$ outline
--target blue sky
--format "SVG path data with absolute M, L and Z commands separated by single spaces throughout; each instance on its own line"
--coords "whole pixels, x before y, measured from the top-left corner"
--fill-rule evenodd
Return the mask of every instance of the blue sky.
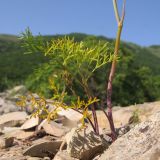
M 36 34 L 40 33 L 43 34 L 62 34 L 74 32 L 78 32 L 97 35 L 102 35 L 108 37 L 114 38 L 116 34 L 116 30 L 117 26 L 114 15 L 112 3 L 112 0 L 0 0 L 0 34 L 13 34 L 17 35 L 21 32 L 25 30 L 26 27 L 30 27 L 33 33 Z M 122 37 L 123 40 L 128 41 L 139 44 L 145 46 L 156 44 L 160 44 L 160 0 L 127 0 L 126 15 Z M 122 0 L 117 0 L 120 7 Z

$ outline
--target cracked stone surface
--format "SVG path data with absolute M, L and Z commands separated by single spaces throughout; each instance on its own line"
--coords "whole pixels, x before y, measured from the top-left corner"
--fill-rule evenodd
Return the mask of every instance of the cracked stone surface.
M 123 136 L 118 139 L 105 151 L 99 159 L 100 160 L 130 160 L 128 159 L 137 160 L 159 160 L 160 158 L 160 112 L 157 112 L 157 113 L 151 116 L 148 120 L 137 125 L 133 128 L 127 133 Z

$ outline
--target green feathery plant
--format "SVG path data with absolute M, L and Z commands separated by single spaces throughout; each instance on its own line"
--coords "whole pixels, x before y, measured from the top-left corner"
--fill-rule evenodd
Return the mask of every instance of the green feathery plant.
M 135 124 L 133 125 L 140 123 L 141 122 L 140 117 L 140 110 L 139 109 L 135 109 L 134 111 L 133 109 L 132 116 L 130 118 L 128 123 L 131 124 Z
M 72 104 L 68 105 L 67 106 L 64 102 L 63 104 L 63 98 L 65 97 L 66 93 L 64 92 L 59 92 L 58 88 L 52 80 L 50 78 L 50 85 L 52 88 L 54 92 L 52 99 L 52 101 L 48 101 L 43 97 L 39 97 L 37 98 L 32 94 L 31 93 L 27 96 L 23 96 L 19 97 L 20 99 L 17 103 L 17 105 L 22 107 L 26 107 L 29 101 L 29 104 L 32 108 L 34 111 L 31 116 L 34 117 L 39 117 L 42 119 L 47 119 L 48 121 L 56 119 L 58 115 L 58 111 L 62 110 L 60 109 L 66 109 L 64 110 L 71 109 L 72 109 L 82 114 L 81 123 L 81 128 L 85 128 L 86 127 L 85 120 L 87 119 L 90 123 L 94 130 L 95 132 L 94 124 L 93 124 L 91 119 L 92 117 L 90 113 L 89 112 L 89 106 L 99 101 L 97 98 L 89 98 L 87 102 L 80 100 L 79 96 L 76 103 L 72 102 Z M 51 111 L 47 104 L 52 104 L 54 107 Z
M 54 94 L 52 99 L 55 100 L 55 96 L 61 98 L 61 101 L 58 99 L 61 103 L 58 103 L 59 106 L 63 108 L 71 108 L 78 111 L 82 110 L 83 117 L 88 119 L 96 133 L 99 134 L 99 130 L 96 112 L 95 111 L 95 106 L 98 101 L 98 99 L 94 97 L 94 94 L 89 87 L 89 81 L 92 77 L 95 71 L 102 67 L 113 60 L 113 53 L 109 43 L 100 43 L 93 48 L 86 48 L 83 42 L 77 43 L 79 42 L 74 42 L 74 39 L 70 39 L 67 37 L 57 39 L 46 42 L 41 36 L 34 37 L 28 28 L 25 33 L 23 33 L 21 38 L 23 41 L 23 47 L 27 48 L 27 53 L 42 52 L 45 56 L 49 56 L 51 60 L 49 61 L 50 65 L 52 65 L 54 69 L 52 77 L 50 81 Z M 64 98 L 67 94 L 61 94 L 59 92 L 66 93 L 66 91 L 70 92 L 77 99 L 77 103 L 73 105 L 69 106 L 62 105 Z M 78 93 L 74 86 L 79 84 L 79 87 L 83 89 L 86 98 L 85 102 L 84 100 L 80 101 Z M 93 124 L 89 117 L 88 110 L 89 106 L 91 108 L 94 124 Z M 38 105 L 41 110 L 44 110 L 44 106 Z M 33 105 L 37 105 L 33 99 L 31 99 L 31 102 L 34 102 Z M 55 104 L 57 105 L 57 100 Z M 57 87 L 55 84 L 56 81 Z M 36 111 L 39 113 L 39 110 Z M 41 115 L 36 114 L 39 116 Z
M 74 39 L 69 39 L 68 37 L 52 40 L 47 42 L 40 36 L 33 36 L 28 28 L 25 33 L 22 34 L 23 46 L 27 49 L 27 53 L 42 52 L 45 56 L 49 56 L 51 60 L 50 60 L 49 64 L 53 66 L 53 75 L 51 75 L 50 84 L 53 91 L 53 96 L 52 98 L 54 107 L 56 108 L 51 111 L 47 110 L 47 101 L 42 97 L 36 100 L 32 94 L 28 97 L 21 97 L 21 101 L 18 102 L 18 105 L 25 106 L 27 101 L 30 101 L 32 105 L 35 109 L 33 116 L 38 116 L 43 118 L 47 118 L 48 120 L 56 118 L 58 112 L 60 108 L 66 109 L 70 108 L 82 114 L 83 115 L 82 122 L 82 126 L 85 127 L 85 118 L 89 121 L 92 127 L 96 134 L 99 134 L 99 129 L 97 117 L 96 113 L 95 108 L 100 100 L 95 97 L 91 90 L 89 86 L 89 81 L 92 77 L 95 71 L 104 66 L 109 62 L 112 62 L 111 70 L 110 71 L 107 89 L 107 112 L 103 109 L 104 112 L 109 122 L 111 130 L 111 136 L 113 141 L 117 138 L 116 134 L 112 116 L 112 105 L 111 101 L 112 89 L 112 84 L 115 72 L 118 55 L 121 33 L 123 27 L 123 23 L 125 14 L 125 0 L 122 11 L 122 16 L 120 19 L 117 6 L 117 1 L 113 0 L 114 9 L 118 25 L 118 29 L 115 46 L 114 53 L 113 55 L 112 49 L 108 43 L 100 43 L 93 48 L 86 48 L 82 42 L 74 42 Z M 72 102 L 68 105 L 64 103 L 64 99 L 67 94 L 69 92 L 76 97 L 77 101 L 76 102 Z M 83 90 L 86 98 L 84 100 L 80 100 L 77 90 L 76 91 L 75 85 L 79 85 Z M 93 111 L 91 116 L 88 111 L 89 107 Z

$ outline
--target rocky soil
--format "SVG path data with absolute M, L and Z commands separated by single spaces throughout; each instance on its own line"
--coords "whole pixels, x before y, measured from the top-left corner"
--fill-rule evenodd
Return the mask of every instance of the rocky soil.
M 79 123 L 81 118 L 80 114 L 72 110 L 63 110 L 59 111 L 57 120 L 48 122 L 47 120 L 43 120 L 36 117 L 30 117 L 30 108 L 23 109 L 17 107 L 15 103 L 18 95 L 26 94 L 26 89 L 22 86 L 18 86 L 13 89 L 0 94 L 0 160 L 66 160 L 79 160 L 77 159 L 86 160 L 128 160 L 132 159 L 141 160 L 160 160 L 160 102 L 147 103 L 125 107 L 113 107 L 113 115 L 119 138 L 113 143 L 111 143 L 111 138 L 107 134 L 109 131 L 109 126 L 105 116 L 101 111 L 97 111 L 98 119 L 100 127 L 100 136 L 94 134 L 89 124 L 86 130 L 79 130 Z

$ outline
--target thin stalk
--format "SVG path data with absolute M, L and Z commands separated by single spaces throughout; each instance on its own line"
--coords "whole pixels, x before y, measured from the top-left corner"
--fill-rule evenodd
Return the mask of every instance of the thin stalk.
M 93 117 L 95 132 L 98 136 L 99 134 L 99 128 L 97 116 L 95 108 L 96 104 L 94 103 L 95 104 L 91 105 L 92 117 Z M 90 96 L 91 98 L 92 96 L 88 87 L 87 84 L 84 84 L 83 86 L 89 100 Z
M 116 18 L 117 22 L 121 21 L 120 20 L 119 14 L 118 11 L 117 1 L 115 0 L 113 0 L 113 5 Z
M 94 123 L 94 125 L 90 119 L 87 120 L 90 122 L 90 123 L 95 133 L 99 135 L 99 128 L 97 116 L 96 111 L 94 105 L 96 104 L 92 105 L 91 106 L 92 115 Z M 84 90 L 89 100 L 90 97 L 93 97 L 90 91 L 90 90 L 87 85 L 87 81 L 86 83 L 83 79 L 86 79 L 83 77 L 84 76 L 80 74 L 81 78 L 81 82 L 79 79 L 76 79 L 76 80 L 81 86 Z
M 112 94 L 112 84 L 115 73 L 116 65 L 116 58 L 118 55 L 119 46 L 120 42 L 120 38 L 122 29 L 122 25 L 119 25 L 118 28 L 116 42 L 115 47 L 114 60 L 113 60 L 109 76 L 108 84 L 107 89 L 107 113 L 110 126 L 112 135 L 113 136 L 113 140 L 115 140 L 117 136 L 116 137 L 115 127 L 113 122 L 112 109 L 112 102 L 111 98 Z
M 95 134 L 96 132 L 96 130 L 94 125 L 90 119 L 91 118 L 87 118 L 87 119 L 91 125 L 93 130 L 94 130 Z M 77 110 L 73 108 L 72 107 L 73 110 L 78 112 L 79 113 L 83 115 L 83 113 L 78 110 Z
M 94 106 L 91 106 L 93 118 L 94 118 L 94 121 L 96 133 L 97 134 L 99 135 L 99 128 L 97 116 L 95 108 L 96 108 L 96 103 L 94 103 Z
M 108 119 L 111 131 L 112 140 L 115 141 L 117 137 L 114 124 L 113 120 L 112 111 L 112 98 L 111 100 L 112 94 L 112 85 L 115 73 L 117 60 L 118 53 L 119 49 L 121 34 L 123 26 L 123 24 L 125 13 L 125 5 L 126 1 L 124 0 L 122 12 L 122 16 L 120 20 L 118 11 L 117 2 L 116 0 L 113 0 L 113 4 L 116 18 L 118 25 L 118 27 L 116 39 L 114 51 L 114 56 L 111 67 L 108 81 L 107 90 L 107 115 L 106 113 L 103 109 L 103 111 L 107 117 Z

